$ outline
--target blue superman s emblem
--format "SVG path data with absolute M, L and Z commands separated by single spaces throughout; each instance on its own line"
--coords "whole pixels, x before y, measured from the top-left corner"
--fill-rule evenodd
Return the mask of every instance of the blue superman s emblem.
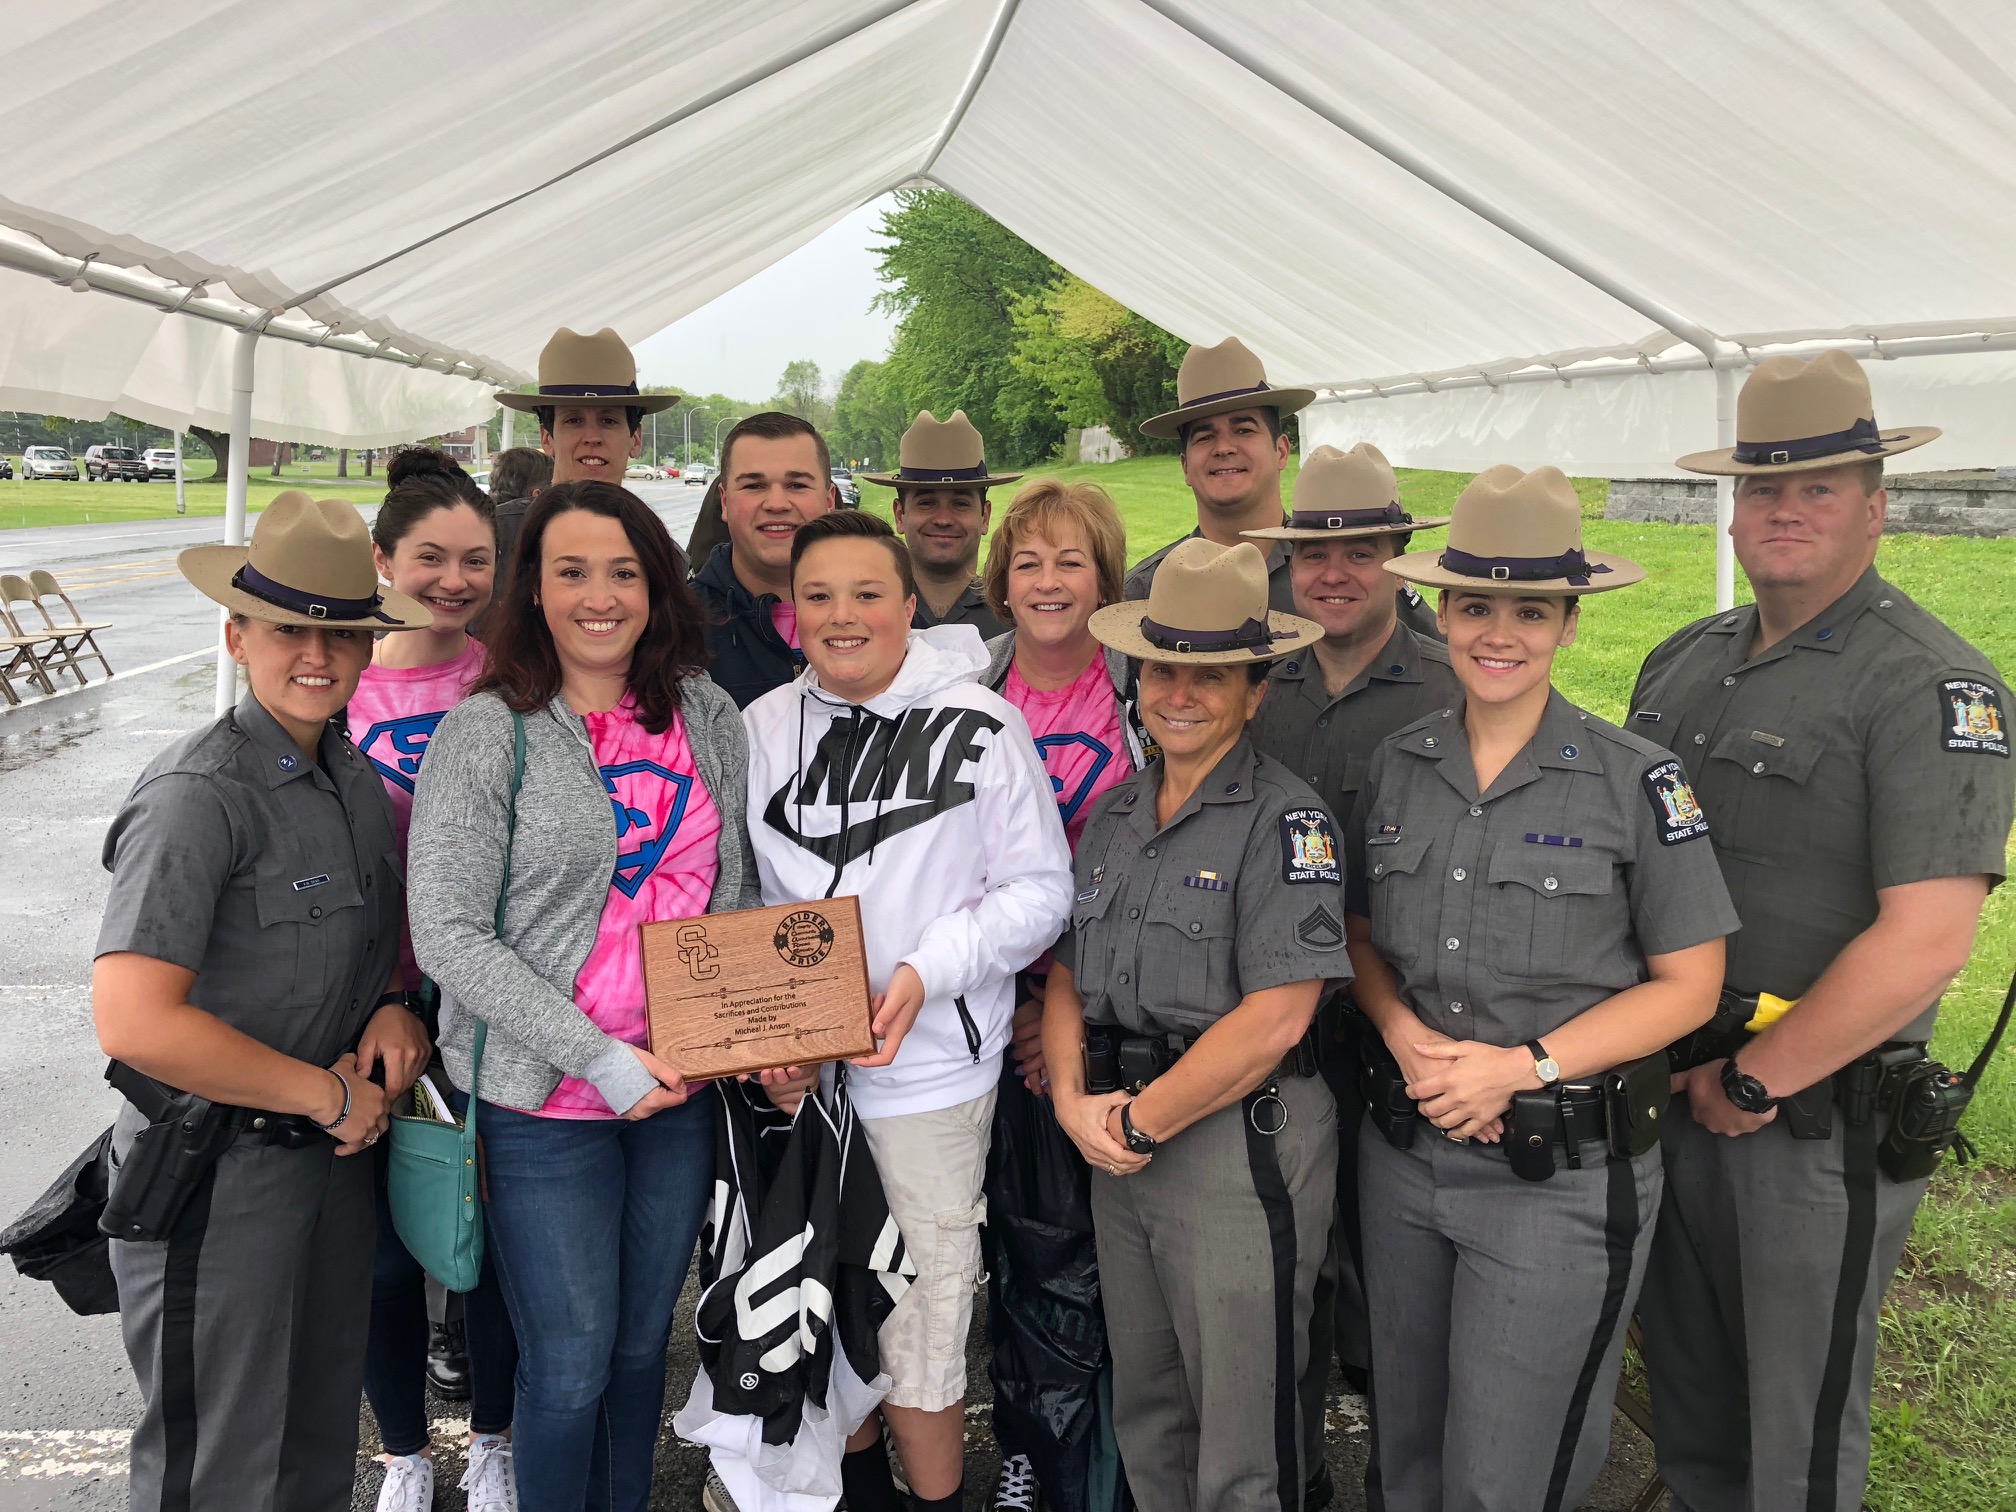
M 408 715 L 374 724 L 356 742 L 357 747 L 386 779 L 412 793 L 428 742 L 446 711 L 439 710 Z
M 1037 737 L 1034 742 L 1039 755 L 1050 772 L 1053 789 L 1060 803 L 1060 818 L 1067 824 L 1074 818 L 1094 788 L 1099 777 L 1112 761 L 1113 753 L 1103 742 L 1084 732 L 1070 732 Z M 1069 768 L 1084 761 L 1084 769 L 1066 792 Z M 1074 761 L 1071 754 L 1074 748 L 1081 748 L 1090 754 Z
M 659 864 L 684 818 L 693 778 L 673 771 L 651 760 L 638 760 L 605 766 L 599 769 L 613 805 L 619 849 L 612 883 L 628 897 L 635 898 Z

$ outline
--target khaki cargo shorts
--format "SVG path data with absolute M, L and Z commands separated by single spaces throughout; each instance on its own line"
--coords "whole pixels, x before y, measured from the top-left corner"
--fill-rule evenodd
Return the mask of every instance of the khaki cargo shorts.
M 936 1412 L 963 1399 L 966 1386 L 966 1344 L 981 1263 L 979 1228 L 986 1214 L 982 1188 L 997 1092 L 992 1088 L 981 1097 L 945 1109 L 874 1119 L 864 1117 L 858 1122 L 877 1164 L 887 1203 L 918 1276 L 878 1331 L 882 1366 L 893 1382 L 886 1401 L 900 1407 Z

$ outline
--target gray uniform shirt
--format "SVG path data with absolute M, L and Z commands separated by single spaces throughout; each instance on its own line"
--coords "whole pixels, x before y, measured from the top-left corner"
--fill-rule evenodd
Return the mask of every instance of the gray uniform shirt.
M 976 577 L 942 618 L 935 617 L 922 593 L 918 593 L 913 619 L 913 628 L 926 629 L 939 625 L 973 625 L 985 640 L 990 640 L 1004 632 L 1008 628 L 990 609 Z
M 1647 979 L 1646 956 L 1671 953 L 1726 935 L 1739 926 L 1683 768 L 1673 754 L 1576 708 L 1552 692 L 1535 737 L 1480 796 L 1460 704 L 1416 722 L 1387 741 L 1376 754 L 1347 835 L 1351 912 L 1372 920 L 1374 946 L 1400 977 L 1402 997 L 1424 1023 L 1454 1039 L 1512 1047 L 1544 1035 L 1605 999 Z
M 1686 755 L 1715 826 L 1712 843 L 1744 927 L 1731 943 L 1727 979 L 1740 990 L 1795 998 L 1806 992 L 1847 943 L 1875 921 L 1877 889 L 1945 876 L 2004 877 L 2013 803 L 2008 694 L 1988 658 L 1870 569 L 1844 596 L 1792 635 L 1752 658 L 1755 605 L 1690 624 L 1653 651 L 1644 664 L 1632 700 L 1631 728 Z M 1936 1004 L 1897 1037 L 1918 1040 L 1930 1035 Z
M 1348 818 L 1368 771 L 1373 753 L 1388 736 L 1428 714 L 1454 705 L 1462 696 L 1444 645 L 1397 623 L 1378 655 L 1336 698 L 1330 697 L 1312 648 L 1275 662 L 1261 707 L 1249 731 L 1256 745 L 1310 783 L 1332 814 Z
M 196 972 L 188 1001 L 282 1054 L 325 1066 L 354 1045 L 398 961 L 403 910 L 400 863 L 391 809 L 375 769 L 336 728 L 324 730 L 317 762 L 310 763 L 264 707 L 248 695 L 232 713 L 170 745 L 146 767 L 105 837 L 102 862 L 113 876 L 95 952 L 143 954 Z
M 1343 942 L 1341 879 L 1330 817 L 1306 784 L 1243 737 L 1164 827 L 1156 822 L 1156 801 L 1163 769 L 1159 760 L 1103 795 L 1084 831 L 1075 856 L 1076 892 L 1070 928 L 1057 948 L 1056 957 L 1072 969 L 1090 1023 L 1117 1023 L 1136 1033 L 1202 1033 L 1250 993 L 1295 982 L 1348 980 L 1351 973 Z

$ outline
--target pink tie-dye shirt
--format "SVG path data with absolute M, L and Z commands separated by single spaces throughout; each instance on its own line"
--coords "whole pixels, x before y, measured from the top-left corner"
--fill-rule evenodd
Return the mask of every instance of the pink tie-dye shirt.
M 370 664 L 365 668 L 345 714 L 352 741 L 379 772 L 393 809 L 399 854 L 405 856 L 415 788 L 426 748 L 436 726 L 448 711 L 460 703 L 484 667 L 485 653 L 481 644 L 472 638 L 462 654 L 445 662 L 414 668 L 396 668 Z M 422 979 L 402 924 L 401 961 L 406 989 L 417 990 Z
M 1002 695 L 1024 715 L 1051 780 L 1069 843 L 1074 853 L 1097 797 L 1132 774 L 1132 763 L 1123 728 L 1121 710 L 1103 656 L 1097 656 L 1070 686 L 1053 690 L 1033 690 L 1012 666 Z
M 584 716 L 594 756 L 610 798 L 618 840 L 617 863 L 595 943 L 575 982 L 575 1002 L 601 1030 L 640 1047 L 648 1041 L 640 928 L 645 922 L 694 917 L 705 913 L 718 872 L 719 812 L 699 777 L 683 723 L 678 716 L 662 734 L 651 735 L 637 723 L 633 701 L 628 696 L 616 710 Z M 575 1119 L 605 1119 L 617 1116 L 590 1083 L 565 1076 L 539 1110 L 542 1116 Z

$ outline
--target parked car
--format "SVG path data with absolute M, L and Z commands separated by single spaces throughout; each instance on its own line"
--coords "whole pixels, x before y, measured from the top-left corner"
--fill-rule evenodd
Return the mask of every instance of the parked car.
M 176 475 L 175 450 L 171 448 L 151 448 L 141 454 L 148 467 L 150 477 L 173 480 Z
M 651 464 L 641 461 L 633 461 L 626 467 L 625 476 L 626 480 L 655 480 L 659 475 L 658 470 Z
M 76 462 L 64 447 L 41 445 L 24 448 L 22 464 L 22 481 L 59 480 L 78 481 L 79 474 Z
M 101 445 L 90 446 L 85 455 L 84 470 L 86 481 L 150 481 L 149 466 L 132 447 Z
M 711 481 L 714 470 L 710 464 L 702 462 L 689 464 L 681 470 L 682 481 L 688 485 L 704 485 Z
M 861 494 L 850 469 L 843 467 L 833 467 L 831 471 L 831 480 L 839 492 L 842 508 L 859 509 L 861 502 Z

